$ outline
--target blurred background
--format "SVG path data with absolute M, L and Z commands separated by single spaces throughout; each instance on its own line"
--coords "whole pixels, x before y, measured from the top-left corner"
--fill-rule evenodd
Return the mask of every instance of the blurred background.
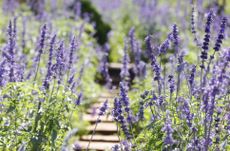
M 100 46 L 103 46 L 109 43 L 110 49 L 109 61 L 115 62 L 119 62 L 123 52 L 124 42 L 124 38 L 128 36 L 129 30 L 134 26 L 137 39 L 143 40 L 147 34 L 151 34 L 155 45 L 156 45 L 163 41 L 171 29 L 173 24 L 177 24 L 179 28 L 184 45 L 183 49 L 188 49 L 185 47 L 193 48 L 192 42 L 188 45 L 188 42 L 194 40 L 191 31 L 191 17 L 192 5 L 194 5 L 195 11 L 195 22 L 197 26 L 198 34 L 198 40 L 202 40 L 205 21 L 204 19 L 207 12 L 211 10 L 215 12 L 215 19 L 220 20 L 220 16 L 229 16 L 230 12 L 230 3 L 226 0 L 172 0 L 168 1 L 164 0 L 104 0 L 106 1 L 98 0 L 1 0 L 2 11 L 0 24 L 2 28 L 7 22 L 5 21 L 10 18 L 5 15 L 24 16 L 24 20 L 31 20 L 31 16 L 35 15 L 37 20 L 44 22 L 51 21 L 50 19 L 60 19 L 58 24 L 62 24 L 60 20 L 70 19 L 70 21 L 83 20 L 92 26 L 94 30 L 92 34 Z M 217 30 L 218 22 L 216 20 L 213 30 Z M 29 29 L 30 24 L 37 24 L 31 22 L 26 26 Z M 72 24 L 67 22 L 66 24 Z

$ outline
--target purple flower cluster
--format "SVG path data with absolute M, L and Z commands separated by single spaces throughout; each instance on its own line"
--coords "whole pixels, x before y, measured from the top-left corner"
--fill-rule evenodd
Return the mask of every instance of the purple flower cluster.
M 103 55 L 100 61 L 100 65 L 99 68 L 100 72 L 105 80 L 106 81 L 106 85 L 109 89 L 111 87 L 112 81 L 111 76 L 110 78 L 108 66 L 109 65 L 108 63 L 109 49 L 110 49 L 108 44 L 107 43 L 104 47 L 106 48 L 104 48 L 105 50 L 103 51 Z
M 139 103 L 139 110 L 137 116 L 138 116 L 138 120 L 144 120 L 144 102 L 141 100 Z
M 204 61 L 208 59 L 208 54 L 207 52 L 209 48 L 210 36 L 211 38 L 210 34 L 211 30 L 211 26 L 213 19 L 213 12 L 211 12 L 213 11 L 209 12 L 207 19 L 205 30 L 205 34 L 204 41 L 202 47 L 203 50 L 202 50 L 200 58 L 202 59 L 202 65 L 200 66 L 202 69 L 205 68 L 204 65 Z
M 128 53 L 126 41 L 125 43 L 124 54 L 122 62 L 122 66 L 123 65 L 121 69 L 120 76 L 122 80 L 123 81 L 127 81 L 128 80 L 130 75 L 129 71 L 129 67 L 128 66 L 130 61 Z
M 154 81 L 160 81 L 161 79 L 161 70 L 160 66 L 157 61 L 153 53 L 151 56 L 151 61 L 152 69 L 155 73 Z
M 134 63 L 135 67 L 134 68 L 134 72 L 137 77 L 139 77 L 139 79 L 144 79 L 144 78 L 146 75 L 146 64 L 145 62 L 141 60 L 142 51 L 140 45 L 141 45 L 140 42 L 137 41 L 135 37 L 135 29 L 136 28 L 132 27 L 129 32 L 129 40 L 131 52 L 133 55 L 134 59 Z
M 168 49 L 169 49 L 169 45 L 170 45 L 168 37 L 160 46 L 159 51 L 161 54 L 166 54 Z
M 129 108 L 130 103 L 129 105 L 129 99 L 127 95 L 127 88 L 124 82 L 121 82 L 120 85 L 120 100 L 122 104 L 123 105 L 124 105 L 126 113 L 127 112 L 131 111 L 130 110 L 130 106 Z
M 179 47 L 179 40 L 178 33 L 179 35 L 178 31 L 179 33 L 178 28 L 176 24 L 173 25 L 172 38 L 175 49 L 175 54 L 177 54 L 179 50 L 178 51 Z
M 9 62 L 9 69 L 10 67 L 9 76 L 9 82 L 15 82 L 15 55 L 16 39 L 16 20 L 14 20 L 14 24 L 13 25 L 11 21 L 9 22 L 8 31 L 8 46 L 7 44 L 8 55 L 6 54 L 8 62 Z
M 170 146 L 174 144 L 175 142 L 175 140 L 174 140 L 172 135 L 174 131 L 172 127 L 172 123 L 170 119 L 170 114 L 169 116 L 170 112 L 168 111 L 166 111 L 166 118 L 164 127 L 162 129 L 163 132 L 165 132 L 164 144 L 167 146 L 169 145 Z
M 83 93 L 79 93 L 79 94 L 76 100 L 75 101 L 75 105 L 78 106 L 81 104 L 83 97 Z
M 201 47 L 201 45 L 198 39 L 197 34 L 196 26 L 195 19 L 195 7 L 193 3 L 192 7 L 191 16 L 191 31 L 194 37 L 194 41 L 198 47 Z
M 132 138 L 132 136 L 129 129 L 128 124 L 131 125 L 133 121 L 133 115 L 131 113 L 129 105 L 129 99 L 127 95 L 127 91 L 125 87 L 124 83 L 121 82 L 120 85 L 120 97 L 114 99 L 114 107 L 112 113 L 113 116 L 115 121 L 117 121 L 120 125 L 123 132 L 128 140 Z M 125 117 L 126 115 L 126 119 Z
M 74 35 L 71 40 L 70 47 L 69 59 L 68 63 L 67 67 L 68 65 L 68 72 L 71 72 L 71 68 L 73 63 L 74 56 L 74 52 L 76 48 L 76 44 L 75 37 Z
M 106 100 L 100 108 L 99 111 L 98 115 L 100 116 L 104 115 L 108 108 L 108 100 Z
M 38 46 L 38 52 L 36 57 L 35 58 L 35 62 L 34 66 L 35 68 L 35 72 L 34 81 L 36 80 L 40 65 L 41 56 L 42 56 L 44 50 L 46 37 L 47 33 L 47 25 L 45 25 L 47 24 L 43 25 L 40 32 L 40 36 Z M 28 79 L 29 78 L 31 73 L 28 75 Z
M 182 103 L 181 104 L 180 108 L 179 106 L 179 111 L 181 111 L 182 115 L 181 115 L 183 119 L 186 119 L 187 125 L 190 127 L 188 128 L 192 128 L 192 121 L 194 117 L 195 116 L 191 113 L 188 100 L 181 97 L 179 99 L 178 97 L 178 102 Z
M 221 28 L 218 35 L 215 45 L 214 49 L 215 51 L 219 51 L 222 43 L 223 38 L 224 40 L 224 35 L 225 29 L 227 22 L 227 18 L 225 17 L 223 17 L 220 27 Z
M 161 93 L 161 79 L 162 81 L 161 74 L 161 68 L 156 59 L 156 58 L 152 52 L 151 57 L 151 62 L 152 70 L 155 74 L 153 80 L 158 82 L 158 92 L 160 96 Z
M 229 108 L 228 102 L 230 78 L 229 77 L 229 70 L 230 54 L 228 49 L 221 48 L 227 27 L 227 21 L 226 17 L 222 18 L 220 25 L 220 30 L 216 39 L 214 49 L 214 54 L 210 56 L 209 62 L 207 62 L 211 40 L 211 30 L 214 14 L 211 10 L 207 17 L 207 21 L 205 27 L 205 34 L 202 47 L 199 45 L 199 41 L 196 34 L 199 31 L 195 29 L 194 7 L 191 21 L 192 29 L 198 49 L 202 48 L 201 56 L 198 56 L 197 62 L 193 63 L 187 57 L 187 51 L 181 51 L 182 46 L 177 25 L 173 25 L 173 29 L 168 35 L 167 39 L 160 45 L 152 46 L 152 40 L 150 34 L 145 38 L 146 50 L 151 66 L 153 73 L 153 83 L 151 91 L 145 90 L 143 94 L 139 97 L 134 97 L 134 102 L 128 98 L 128 91 L 122 82 L 120 85 L 120 97 L 115 100 L 113 113 L 115 120 L 119 122 L 127 138 L 128 134 L 132 134 L 129 141 L 134 144 L 136 140 L 140 140 L 145 135 L 153 136 L 150 139 L 146 138 L 142 141 L 152 147 L 157 147 L 147 141 L 157 142 L 160 138 L 163 142 L 158 149 L 169 150 L 174 150 L 182 144 L 186 144 L 186 150 L 221 150 L 221 143 L 228 137 L 229 131 L 229 115 L 227 115 Z M 134 36 L 134 27 L 129 32 L 130 46 L 131 52 L 137 51 L 136 39 Z M 130 93 L 136 96 L 136 91 L 131 90 Z M 201 63 L 201 68 L 197 70 L 197 66 Z M 133 112 L 136 116 L 135 120 L 132 116 Z M 214 58 L 215 53 L 220 56 Z M 174 55 L 168 55 L 173 51 Z M 158 89 L 158 95 L 154 94 Z M 158 132 L 161 127 L 162 133 Z M 174 95 L 175 89 L 177 93 Z M 221 122 L 223 126 L 219 126 Z M 207 63 L 207 69 L 205 67 Z M 227 130 L 228 134 L 225 134 Z
M 65 42 L 61 41 L 59 47 L 58 46 L 58 51 L 56 57 L 56 64 L 54 64 L 52 68 L 54 69 L 52 69 L 54 72 L 56 78 L 57 76 L 58 82 L 59 86 L 60 85 L 64 74 L 66 69 L 65 59 L 64 54 L 64 43 Z
M 122 113 L 122 105 L 119 99 L 117 98 L 115 98 L 114 101 L 114 107 L 112 111 L 112 115 L 115 121 L 118 121 L 119 114 L 120 116 Z
M 136 49 L 136 44 L 135 37 L 134 33 L 135 35 L 135 29 L 136 28 L 132 27 L 129 32 L 129 40 L 132 53 L 135 53 Z
M 153 52 L 151 42 L 151 36 L 149 35 L 145 38 L 146 48 L 146 52 L 147 56 L 151 56 Z
M 170 93 L 173 93 L 175 90 L 175 81 L 173 75 L 170 75 L 168 76 L 169 80 L 168 78 L 169 85 Z
M 191 88 L 193 88 L 195 77 L 196 71 L 196 67 L 194 64 L 191 69 L 191 72 L 188 80 Z
M 49 59 L 47 65 L 47 71 L 45 79 L 43 83 L 43 87 L 47 90 L 49 89 L 49 82 L 53 74 L 52 66 L 52 62 L 54 47 L 55 47 L 56 35 L 54 35 L 51 39 L 50 44 L 49 55 Z
M 17 0 L 3 0 L 2 4 L 3 8 L 4 13 L 5 12 L 8 12 L 13 13 L 15 10 L 19 5 L 19 4 Z
M 122 110 L 122 106 L 121 101 L 117 98 L 115 98 L 114 101 L 114 107 L 112 113 L 113 117 L 115 121 L 121 124 L 122 131 L 123 131 L 127 139 L 130 139 L 131 137 L 129 130 L 127 126 L 127 123 L 125 119 L 123 114 L 124 114 Z

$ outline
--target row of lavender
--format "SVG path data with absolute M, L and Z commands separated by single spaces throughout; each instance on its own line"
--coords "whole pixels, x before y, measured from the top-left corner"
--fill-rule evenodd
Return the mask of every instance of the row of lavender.
M 230 83 L 229 71 L 230 53 L 230 49 L 221 48 L 225 34 L 227 23 L 227 17 L 222 17 L 221 22 L 215 23 L 219 25 L 219 31 L 212 47 L 211 44 L 211 29 L 213 22 L 214 15 L 213 11 L 208 12 L 203 43 L 200 44 L 197 35 L 194 16 L 195 10 L 193 6 L 191 21 L 191 31 L 194 36 L 194 44 L 197 45 L 197 51 L 200 51 L 197 62 L 190 64 L 184 59 L 185 55 L 181 48 L 180 34 L 177 25 L 173 25 L 172 30 L 165 41 L 161 45 L 157 46 L 152 45 L 151 35 L 148 35 L 145 40 L 146 44 L 146 52 L 151 64 L 151 68 L 153 75 L 152 86 L 151 90 L 146 90 L 137 98 L 130 99 L 128 95 L 129 69 L 128 70 L 129 59 L 127 50 L 127 42 L 126 42 L 125 51 L 123 59 L 123 67 L 121 71 L 120 95 L 114 99 L 114 107 L 111 112 L 119 128 L 117 135 L 123 136 L 120 145 L 115 145 L 111 150 L 192 150 L 190 151 L 199 150 L 229 150 L 230 120 L 230 105 L 229 101 Z M 141 56 L 140 46 L 139 42 L 135 39 L 134 29 L 130 29 L 129 38 L 131 54 L 134 56 L 134 67 L 136 75 L 139 79 L 138 84 L 142 83 L 146 74 L 146 67 L 149 67 L 144 62 L 140 60 Z M 108 109 L 107 100 L 100 109 L 99 118 Z M 163 63 L 162 58 L 170 54 L 170 50 L 174 52 L 167 61 Z
M 87 87 L 83 88 L 85 80 L 82 82 L 85 77 L 83 73 L 89 69 L 92 74 L 94 66 L 92 63 L 95 57 L 95 53 L 88 49 L 86 43 L 94 43 L 91 38 L 86 42 L 83 38 L 86 36 L 83 28 L 88 26 L 84 21 L 79 32 L 72 32 L 72 36 L 70 40 L 60 32 L 55 32 L 51 25 L 52 23 L 42 25 L 40 31 L 40 35 L 37 39 L 36 43 L 32 42 L 35 48 L 30 48 L 30 42 L 24 38 L 30 36 L 25 31 L 32 29 L 28 24 L 27 28 L 22 35 L 20 34 L 17 20 L 22 18 L 19 16 L 9 21 L 6 36 L 6 41 L 2 46 L 1 52 L 0 75 L 1 90 L 0 91 L 0 150 L 55 150 L 60 149 L 65 150 L 68 145 L 68 137 L 67 133 L 69 130 L 71 134 L 75 134 L 77 130 L 74 127 L 72 120 L 77 118 L 77 108 L 80 104 L 83 97 L 83 93 L 87 94 Z M 25 42 L 21 49 L 21 42 Z M 80 48 L 82 44 L 85 48 Z M 94 86 L 91 84 L 90 89 Z M 30 49 L 29 52 L 25 50 Z

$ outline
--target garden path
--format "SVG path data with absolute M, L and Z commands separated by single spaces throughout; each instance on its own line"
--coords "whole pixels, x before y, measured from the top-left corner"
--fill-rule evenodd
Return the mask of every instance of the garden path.
M 99 151 L 107 150 L 111 150 L 112 146 L 119 143 L 119 139 L 117 135 L 117 128 L 116 124 L 113 120 L 112 116 L 110 114 L 106 114 L 100 118 L 101 122 L 99 123 L 98 124 L 90 144 L 89 149 L 90 150 L 101 150 Z M 118 94 L 118 89 L 113 89 L 115 90 L 107 90 L 107 92 L 103 92 L 100 96 L 96 103 L 92 105 L 90 109 L 85 113 L 84 112 L 83 118 L 84 120 L 89 122 L 90 124 L 91 125 L 86 128 L 89 132 L 89 135 L 83 135 L 78 143 L 81 146 L 82 150 L 86 150 L 88 144 L 91 138 L 91 136 L 94 130 L 96 122 L 98 117 L 96 113 L 97 113 L 105 100 L 108 100 L 109 110 L 110 112 L 113 105 L 113 101 L 114 97 Z
M 97 150 L 102 151 L 107 150 L 111 150 L 112 146 L 113 146 L 120 143 L 117 133 L 118 133 L 116 124 L 112 117 L 110 113 L 109 112 L 108 114 L 100 118 L 101 122 L 99 123 L 98 124 L 96 130 L 89 147 L 89 150 Z M 113 106 L 113 101 L 115 97 L 119 95 L 119 93 L 118 89 L 114 89 L 110 90 L 107 89 L 106 91 L 102 92 L 97 101 L 97 102 L 92 105 L 91 105 L 90 109 L 86 111 L 83 116 L 84 120 L 89 122 L 90 126 L 86 128 L 90 133 L 81 137 L 79 142 L 77 143 L 81 146 L 82 150 L 86 150 L 92 134 L 95 128 L 95 125 L 98 117 L 96 113 L 100 110 L 99 109 L 106 100 L 108 100 L 109 111 L 111 112 L 111 110 Z M 121 80 L 120 75 L 122 64 L 118 63 L 110 63 L 109 66 L 108 71 L 109 69 L 109 74 L 112 80 L 112 84 L 114 87 L 118 87 Z M 133 65 L 129 64 L 128 66 L 130 74 L 130 80 L 131 82 L 134 77 L 133 68 L 132 70 Z M 94 115 L 96 116 L 91 116 Z

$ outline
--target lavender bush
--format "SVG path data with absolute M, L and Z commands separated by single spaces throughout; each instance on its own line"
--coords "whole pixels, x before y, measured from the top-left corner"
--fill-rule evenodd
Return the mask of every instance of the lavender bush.
M 130 90 L 130 97 L 128 97 L 124 81 L 120 85 L 120 94 L 118 98 L 114 100 L 114 108 L 112 112 L 115 121 L 120 125 L 120 129 L 123 133 L 123 137 L 127 144 L 113 147 L 122 150 L 192 150 L 229 150 L 229 76 L 229 58 L 230 50 L 227 48 L 222 48 L 222 43 L 224 39 L 225 35 L 227 19 L 224 17 L 220 20 L 213 20 L 213 13 L 212 11 L 207 14 L 207 19 L 204 31 L 205 36 L 202 48 L 198 47 L 200 59 L 195 62 L 190 63 L 185 60 L 186 54 L 181 50 L 182 44 L 180 36 L 179 28 L 176 24 L 172 26 L 172 29 L 168 37 L 159 47 L 152 45 L 151 35 L 147 36 L 146 40 L 146 46 L 151 66 L 148 67 L 151 68 L 153 75 L 151 86 L 146 90 L 137 98 L 137 90 Z M 213 46 L 210 37 L 212 25 L 212 23 L 219 22 L 219 32 L 215 33 L 217 38 L 213 40 Z M 162 63 L 162 56 L 170 56 L 169 61 Z M 133 42 L 130 42 L 131 51 L 133 51 Z M 123 67 L 122 71 L 125 70 L 125 63 Z M 173 51 L 173 55 L 168 51 Z M 146 82 L 150 81 L 147 77 Z M 195 39 L 195 46 L 197 44 Z M 194 33 L 194 29 L 191 31 Z
M 0 150 L 58 150 L 68 145 L 67 132 L 71 133 L 71 136 L 75 134 L 77 130 L 72 130 L 77 125 L 72 123 L 73 116 L 76 118 L 77 109 L 82 103 L 86 104 L 87 96 L 84 95 L 93 92 L 95 96 L 97 89 L 92 89 L 95 85 L 94 80 L 84 76 L 86 71 L 90 77 L 90 75 L 96 74 L 96 69 L 93 69 L 98 62 L 88 42 L 94 42 L 85 32 L 82 27 L 76 32 L 72 32 L 73 37 L 70 41 L 65 35 L 66 30 L 62 29 L 58 30 L 51 29 L 51 24 L 43 24 L 40 29 L 40 34 L 36 41 L 32 40 L 28 40 L 29 34 L 35 34 L 30 32 L 31 26 L 27 26 L 27 30 L 24 29 L 25 22 L 20 29 L 21 16 L 10 20 L 6 32 L 6 42 L 1 44 L 1 90 L 0 94 L 1 98 L 0 109 L 1 114 L 0 117 Z M 89 31 L 94 31 L 86 22 L 84 27 Z M 90 88 L 87 88 L 83 85 L 90 85 Z M 32 43 L 36 48 L 31 48 Z M 24 42 L 21 48 L 20 42 Z M 84 96 L 84 102 L 81 100 Z M 57 23 L 53 22 L 54 26 Z M 22 38 L 20 31 L 22 31 Z

